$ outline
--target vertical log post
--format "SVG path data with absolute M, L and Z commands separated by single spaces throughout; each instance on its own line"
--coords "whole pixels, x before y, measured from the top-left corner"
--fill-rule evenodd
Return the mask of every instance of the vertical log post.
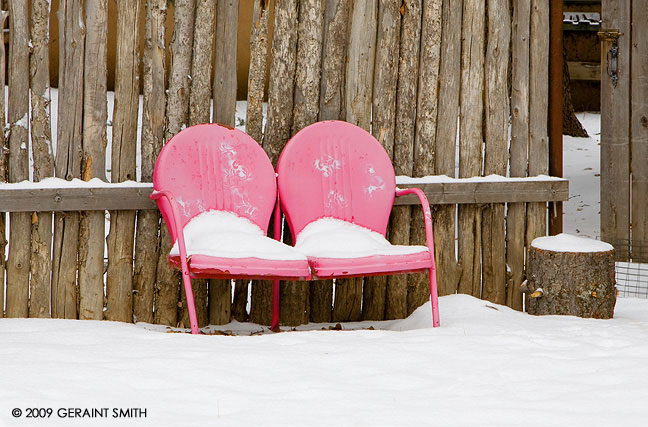
M 413 164 L 416 123 L 416 113 L 419 73 L 419 59 L 421 32 L 421 0 L 409 0 L 401 6 L 402 18 L 400 40 L 400 60 L 398 66 L 397 96 L 393 162 L 396 175 L 413 176 Z M 410 275 L 391 275 L 387 279 L 385 314 L 386 319 L 404 318 L 407 310 L 407 285 Z M 410 224 L 412 207 L 408 206 L 394 206 L 392 213 L 390 236 L 391 243 L 395 244 L 406 245 L 410 243 Z
M 111 172 L 111 182 L 119 182 L 136 179 L 136 157 L 137 123 L 139 104 L 139 30 L 140 2 L 133 3 L 127 0 L 119 0 L 118 5 L 118 19 L 117 54 L 115 92 L 115 105 L 113 119 L 113 130 Z M 106 282 L 107 310 L 106 319 L 127 322 L 132 322 L 133 261 L 135 222 L 135 211 L 115 211 L 110 213 L 111 218 L 110 231 L 107 239 L 108 263 Z
M 486 54 L 485 97 L 485 146 L 484 175 L 496 174 L 506 176 L 508 160 L 508 137 L 509 115 L 508 74 L 511 22 L 509 0 L 489 0 L 487 7 L 488 28 Z M 506 273 L 505 204 L 492 204 L 484 208 L 482 215 L 483 298 L 498 304 L 506 304 Z
M 424 0 L 422 13 L 421 36 L 420 67 L 418 91 L 416 130 L 413 155 L 413 176 L 426 176 L 434 173 L 435 159 L 435 144 L 437 128 L 437 112 L 441 38 L 442 0 Z M 413 274 L 409 276 L 407 295 L 407 315 L 411 314 L 414 310 L 430 299 L 429 281 L 426 274 Z M 410 231 L 410 244 L 426 245 L 425 224 L 422 208 L 413 207 Z
M 216 43 L 213 86 L 214 114 L 213 121 L 233 127 L 235 123 L 237 82 L 236 80 L 238 12 L 239 0 L 218 0 L 216 15 Z M 211 279 L 209 283 L 209 319 L 211 324 L 224 324 L 229 322 L 231 318 L 231 306 L 232 288 L 230 280 L 217 280 Z
M 142 153 L 141 168 L 141 181 L 151 183 L 155 161 L 164 141 L 164 130 L 166 101 L 165 94 L 165 58 L 166 54 L 165 37 L 166 0 L 148 0 L 146 12 L 146 28 L 143 61 L 143 103 L 141 149 Z M 134 321 L 153 323 L 153 317 L 155 281 L 159 254 L 158 237 L 160 222 L 160 216 L 157 210 L 143 210 L 137 212 L 137 222 L 133 286 L 133 311 Z
M 87 33 L 86 40 L 84 77 L 84 106 L 82 178 L 87 181 L 92 178 L 106 179 L 105 172 L 105 161 L 107 141 L 107 106 L 106 102 L 107 90 L 107 0 L 85 0 Z M 79 244 L 79 319 L 103 320 L 104 303 L 104 282 L 103 278 L 104 268 L 105 211 L 89 211 L 81 213 Z
M 165 138 L 167 142 L 186 125 L 188 118 L 189 92 L 195 11 L 195 0 L 176 0 L 175 5 L 173 38 L 171 44 L 171 59 L 169 75 L 169 86 L 166 107 L 167 126 L 165 132 Z M 160 227 L 160 249 L 157 270 L 155 310 L 154 323 L 175 326 L 178 322 L 178 308 L 180 284 L 180 277 L 177 271 L 173 270 L 169 265 L 168 257 L 172 243 L 167 227 L 163 223 Z
M 296 2 L 287 0 L 277 0 L 275 6 L 275 14 L 274 29 L 271 52 L 270 78 L 269 85 L 267 121 L 263 138 L 263 147 L 275 166 L 280 153 L 290 136 L 293 111 L 294 82 L 296 63 L 298 13 Z M 253 284 L 250 318 L 252 322 L 262 324 L 270 324 L 272 311 L 272 282 L 266 281 L 260 281 Z
M 6 262 L 5 251 L 7 243 L 6 236 L 6 213 L 0 213 L 0 318 L 4 318 L 5 294 L 5 284 Z M 5 72 L 6 68 L 5 57 L 5 47 L 4 43 L 0 43 L 0 129 L 5 129 L 6 106 L 5 103 Z M 6 182 L 7 178 L 8 148 L 6 144 L 5 136 L 5 132 L 0 132 L 0 182 Z M 5 10 L 0 10 L 0 29 L 4 29 L 8 14 Z
M 548 80 L 549 58 L 547 53 L 549 49 L 549 2 L 542 0 L 531 0 L 531 12 L 529 60 L 530 71 L 529 98 L 529 140 L 528 163 L 528 176 L 535 176 L 548 173 L 548 108 L 549 84 Z M 527 248 L 536 237 L 545 236 L 547 231 L 547 204 L 543 202 L 527 204 L 527 225 L 526 236 Z
M 511 99 L 511 131 L 510 154 L 510 176 L 515 177 L 521 177 L 526 175 L 527 169 L 527 154 L 529 139 L 529 46 L 530 24 L 530 2 L 526 0 L 514 0 L 513 7 L 512 44 L 512 76 Z M 520 287 L 524 280 L 524 268 L 525 222 L 526 206 L 522 203 L 513 203 L 508 205 L 506 236 L 507 244 L 506 263 L 510 271 L 507 286 L 507 305 L 517 310 L 522 310 L 522 293 Z
M 451 177 L 455 177 L 457 125 L 459 106 L 460 80 L 461 74 L 461 39 L 462 17 L 462 2 L 450 0 L 443 0 L 443 15 L 442 42 L 440 68 L 440 75 L 444 77 L 439 81 L 439 104 L 443 108 L 438 108 L 437 121 L 435 169 L 436 174 L 444 174 Z M 455 248 L 455 229 L 456 205 L 439 205 L 433 214 L 438 287 L 440 295 L 454 294 L 457 290 L 461 272 L 457 263 Z
M 250 38 L 250 65 L 248 79 L 248 87 L 246 121 L 246 131 L 256 142 L 261 142 L 263 135 L 263 103 L 266 80 L 268 45 L 268 21 L 270 13 L 269 8 L 269 2 L 265 0 L 255 0 L 253 14 L 253 20 Z M 244 280 L 236 280 L 232 305 L 232 318 L 240 322 L 248 321 L 247 305 L 250 281 Z
M 346 117 L 345 108 L 345 67 L 347 56 L 347 44 L 349 33 L 350 2 L 343 0 L 326 0 L 324 19 L 320 97 L 319 120 L 342 120 Z M 315 322 L 330 322 L 332 318 L 333 294 L 333 280 L 319 280 L 311 283 L 310 294 L 310 321 Z
M 373 81 L 375 58 L 377 17 L 378 13 L 378 0 L 368 0 L 360 2 L 354 2 L 351 14 L 349 43 L 346 73 L 346 120 L 370 132 L 371 122 L 371 112 L 373 92 Z M 333 321 L 356 321 L 361 319 L 361 312 L 363 277 L 358 278 L 342 279 L 336 279 L 335 298 L 333 312 Z
M 214 29 L 216 5 L 213 0 L 197 0 L 196 4 L 191 76 L 189 104 L 189 126 L 210 122 L 210 110 L 212 94 L 211 82 L 212 60 L 214 49 Z M 208 297 L 208 279 L 193 279 L 192 283 L 198 326 L 202 327 L 209 324 Z M 182 316 L 182 321 L 185 326 L 190 324 L 185 292 L 182 292 L 183 311 Z
M 85 27 L 83 16 L 83 2 L 79 0 L 60 0 L 59 5 L 59 83 L 57 149 L 55 161 L 55 171 L 56 177 L 69 180 L 81 177 L 82 149 L 84 51 Z M 80 217 L 78 212 L 63 212 L 55 214 L 52 285 L 52 317 L 72 319 L 77 318 L 77 261 Z
M 299 16 L 294 95 L 293 118 L 291 135 L 293 135 L 308 125 L 317 121 L 319 109 L 319 100 L 322 42 L 323 9 L 321 0 L 301 0 L 299 6 Z M 283 282 L 281 289 L 281 322 L 286 325 L 293 326 L 308 323 L 309 319 L 309 281 L 304 281 Z
M 8 174 L 9 182 L 18 182 L 29 179 L 28 153 L 29 99 L 29 79 L 25 78 L 29 73 L 29 33 L 28 6 L 26 2 L 18 0 L 11 0 L 9 4 L 10 33 L 9 62 L 9 103 L 8 108 L 9 142 L 9 163 Z M 28 317 L 29 289 L 31 213 L 10 213 L 10 227 L 9 250 L 7 265 L 7 317 Z
M 34 165 L 33 180 L 37 181 L 54 175 L 54 163 L 51 139 L 49 71 L 49 28 L 50 6 L 49 2 L 45 0 L 36 0 L 31 3 L 31 37 L 33 48 L 30 63 L 32 118 L 31 122 L 32 150 Z M 51 270 L 52 266 L 51 248 L 52 240 L 52 212 L 39 212 L 32 215 L 31 246 L 31 253 L 30 264 L 31 273 L 29 317 L 50 317 Z
M 382 145 L 393 161 L 396 112 L 396 99 L 399 57 L 399 46 L 401 19 L 400 4 L 393 0 L 380 0 L 378 8 L 377 33 L 372 103 L 372 134 Z M 363 290 L 362 320 L 384 320 L 387 276 L 371 276 L 365 278 Z

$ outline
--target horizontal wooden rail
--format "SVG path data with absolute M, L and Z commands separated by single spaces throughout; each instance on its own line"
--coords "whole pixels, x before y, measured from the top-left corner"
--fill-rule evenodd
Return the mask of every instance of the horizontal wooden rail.
M 113 185 L 107 184 L 100 187 L 92 187 L 22 188 L 11 185 L 0 185 L 0 212 L 68 211 L 107 210 L 133 210 L 156 209 L 156 204 L 149 199 L 153 185 L 139 184 L 135 186 Z M 568 181 L 549 178 L 545 180 L 539 179 L 513 179 L 497 181 L 466 179 L 449 180 L 445 182 L 422 182 L 404 183 L 408 180 L 397 179 L 397 185 L 401 188 L 418 187 L 424 191 L 431 204 L 471 204 L 564 201 L 568 199 L 569 191 Z M 415 196 L 397 197 L 395 205 L 414 205 L 419 203 Z
M 399 188 L 417 187 L 422 189 L 426 195 L 430 204 L 476 204 L 530 202 L 567 201 L 569 196 L 569 185 L 568 180 L 549 179 L 545 180 L 529 180 L 483 181 L 461 180 L 457 179 L 449 182 L 398 184 Z M 418 200 L 413 195 L 396 198 L 395 204 L 400 205 L 417 204 Z

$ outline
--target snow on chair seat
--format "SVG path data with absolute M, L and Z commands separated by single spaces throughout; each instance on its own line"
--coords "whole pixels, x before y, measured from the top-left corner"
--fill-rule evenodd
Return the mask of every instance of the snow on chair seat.
M 317 278 L 362 276 L 367 274 L 422 271 L 430 267 L 431 257 L 427 246 L 415 246 L 393 245 L 381 234 L 367 228 L 335 218 L 325 217 L 314 221 L 309 224 L 298 234 L 295 248 L 308 257 L 312 272 Z
M 177 250 L 169 259 L 170 263 L 180 266 L 187 302 L 192 334 L 199 333 L 190 277 L 263 277 L 276 280 L 274 288 L 278 288 L 278 279 L 294 278 L 295 272 L 309 272 L 306 257 L 300 257 L 281 244 L 281 252 L 274 246 L 272 251 L 278 254 L 278 259 L 258 259 L 258 255 L 266 250 L 258 251 L 255 256 L 247 256 L 241 242 L 237 242 L 239 252 L 230 250 L 229 245 L 234 246 L 235 236 L 228 236 L 229 242 L 220 241 L 214 236 L 210 249 L 220 248 L 205 254 L 195 252 L 191 257 L 187 255 L 184 232 L 189 231 L 192 236 L 189 249 L 198 251 L 203 243 L 202 238 L 195 238 L 196 233 L 200 234 L 200 225 L 203 221 L 210 222 L 210 214 L 203 215 L 205 219 L 197 219 L 198 231 L 191 231 L 192 227 L 187 228 L 191 220 L 206 212 L 215 211 L 229 212 L 236 217 L 250 222 L 261 230 L 261 236 L 256 228 L 251 234 L 249 224 L 236 220 L 226 219 L 231 231 L 250 235 L 256 238 L 265 236 L 270 218 L 277 201 L 276 174 L 266 154 L 257 142 L 243 132 L 217 124 L 204 124 L 188 128 L 175 135 L 161 150 L 156 161 L 153 176 L 154 193 L 150 197 L 156 201 Z M 271 244 L 266 240 L 260 239 L 247 244 L 261 243 L 266 247 Z M 285 259 L 288 252 L 292 259 Z
M 433 326 L 439 326 L 438 302 L 431 215 L 428 201 L 421 189 L 396 190 L 395 173 L 389 157 L 378 141 L 362 128 L 349 123 L 338 121 L 324 121 L 307 126 L 292 137 L 283 150 L 277 164 L 277 170 L 280 202 L 297 247 L 308 256 L 311 269 L 316 277 L 348 277 L 352 275 L 382 275 L 427 269 L 429 273 L 433 320 Z M 315 221 L 325 218 L 331 218 L 367 229 L 384 239 L 395 196 L 416 194 L 421 202 L 424 213 L 427 245 L 424 252 L 422 247 L 403 249 L 385 245 L 386 240 L 377 241 L 374 234 L 362 233 L 362 242 L 371 244 L 373 251 L 355 253 L 346 250 L 344 246 L 350 246 L 352 233 L 358 238 L 357 229 L 351 230 L 342 228 L 335 231 L 336 238 L 331 239 L 334 231 L 322 232 L 318 230 L 309 237 L 308 226 Z M 331 225 L 323 222 L 325 228 Z
M 192 277 L 227 278 L 261 278 L 277 276 L 284 278 L 304 279 L 309 277 L 309 269 L 304 255 L 293 248 L 276 240 L 267 237 L 261 227 L 249 220 L 227 211 L 210 210 L 193 217 L 183 229 L 188 263 Z M 169 254 L 171 263 L 176 267 L 180 267 L 180 257 L 178 241 L 176 241 Z

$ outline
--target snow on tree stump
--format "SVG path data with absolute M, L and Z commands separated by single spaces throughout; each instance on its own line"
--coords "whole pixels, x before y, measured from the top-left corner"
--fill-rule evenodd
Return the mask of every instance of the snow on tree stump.
M 529 249 L 527 283 L 522 287 L 528 296 L 527 310 L 530 315 L 572 315 L 589 318 L 606 319 L 612 318 L 616 299 L 614 249 L 610 244 L 595 240 L 563 234 L 552 236 L 536 238 Z

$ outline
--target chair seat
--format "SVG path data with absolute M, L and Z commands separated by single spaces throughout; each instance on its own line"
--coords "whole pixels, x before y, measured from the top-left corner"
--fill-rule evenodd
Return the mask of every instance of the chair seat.
M 299 233 L 295 248 L 307 256 L 313 275 L 322 278 L 328 277 L 391 274 L 398 272 L 408 272 L 419 271 L 431 267 L 432 259 L 429 250 L 426 246 L 415 246 L 393 245 L 381 234 L 364 227 L 342 220 L 334 218 L 321 218 L 310 223 Z
M 289 246 L 265 236 L 261 228 L 248 220 L 226 211 L 208 211 L 195 216 L 183 229 L 190 273 L 195 277 L 264 278 L 283 278 L 287 279 L 308 278 L 310 274 L 306 256 Z M 176 242 L 170 252 L 169 260 L 172 265 L 180 267 L 179 244 Z

